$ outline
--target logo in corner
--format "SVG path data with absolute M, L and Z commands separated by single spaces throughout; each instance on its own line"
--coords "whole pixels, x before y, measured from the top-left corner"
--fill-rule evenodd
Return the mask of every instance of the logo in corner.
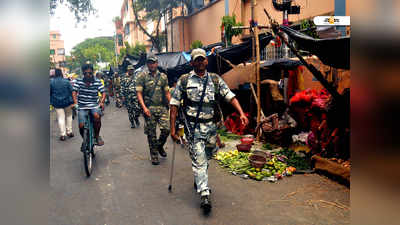
M 350 16 L 318 16 L 313 19 L 315 25 L 320 26 L 349 26 L 350 24 Z

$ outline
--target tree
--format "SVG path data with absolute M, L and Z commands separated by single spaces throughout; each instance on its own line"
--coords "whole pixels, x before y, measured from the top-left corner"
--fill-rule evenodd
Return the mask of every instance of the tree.
M 102 37 L 97 37 L 95 38 L 91 38 L 84 41 L 78 44 L 72 49 L 71 53 L 71 57 L 67 57 L 67 63 L 69 67 L 74 68 L 78 67 L 87 61 L 89 61 L 95 65 L 100 62 L 105 62 L 112 63 L 115 53 L 115 49 L 114 42 L 112 38 Z
M 133 2 L 133 10 L 135 17 L 135 22 L 144 33 L 144 34 L 150 38 L 153 47 L 160 53 L 164 44 L 165 46 L 166 35 L 160 33 L 160 22 L 162 17 L 166 18 L 165 17 L 166 13 L 171 9 L 169 8 L 176 8 L 181 1 L 179 0 L 138 0 Z M 147 21 L 152 21 L 156 24 L 152 33 L 149 33 L 145 27 L 140 23 L 143 19 Z M 139 16 L 139 12 L 143 10 L 147 14 L 143 18 Z
M 140 55 L 146 52 L 146 48 L 145 45 L 138 42 L 133 46 L 130 46 L 128 42 L 125 42 L 124 45 L 126 46 L 120 49 L 120 54 L 118 60 L 119 63 L 122 63 L 122 61 L 127 54 L 138 57 L 142 56 Z
M 87 17 L 92 14 L 94 14 L 97 12 L 95 8 L 94 9 L 92 0 L 49 0 L 49 9 L 50 15 L 54 15 L 55 11 L 56 8 L 60 5 L 66 5 L 75 16 L 75 18 L 78 23 L 82 21 L 87 21 Z
M 121 20 L 122 19 L 118 16 L 114 17 L 112 21 L 115 23 L 116 22 Z

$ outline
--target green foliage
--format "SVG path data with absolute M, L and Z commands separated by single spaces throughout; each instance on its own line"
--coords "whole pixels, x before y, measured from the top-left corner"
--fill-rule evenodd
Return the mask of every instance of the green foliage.
M 87 61 L 91 61 L 95 65 L 100 62 L 105 62 L 112 63 L 115 54 L 114 41 L 111 39 L 104 37 L 98 37 L 96 38 L 91 38 L 84 41 L 78 44 L 73 48 L 71 52 L 71 56 L 66 59 L 68 67 L 73 68 L 79 67 Z
M 126 46 L 120 49 L 120 54 L 118 60 L 119 63 L 122 63 L 123 58 L 128 54 L 130 55 L 139 57 L 142 54 L 146 52 L 146 48 L 145 45 L 138 42 L 136 42 L 134 46 L 130 46 L 128 42 L 125 42 L 124 45 Z
M 203 45 L 201 41 L 200 40 L 196 40 L 192 42 L 190 48 L 190 49 L 201 48 L 203 47 Z
M 219 134 L 221 141 L 226 142 L 233 140 L 240 140 L 241 138 L 242 137 L 233 133 L 227 132 L 226 128 L 222 129 L 218 129 L 217 132 Z
M 114 17 L 112 21 L 115 23 L 115 22 L 120 20 L 122 19 L 118 16 Z
M 300 29 L 302 32 L 303 33 L 311 37 L 315 38 L 319 38 L 319 37 L 316 31 L 316 26 L 312 20 L 304 20 L 301 22 Z
M 87 21 L 87 17 L 91 14 L 95 14 L 97 12 L 95 8 L 94 9 L 92 0 L 49 0 L 49 9 L 50 15 L 54 15 L 55 13 L 56 8 L 61 4 L 62 5 L 66 5 L 75 16 L 76 22 Z
M 165 46 L 166 40 L 165 34 L 160 33 L 160 21 L 163 16 L 167 13 L 169 9 L 177 7 L 181 0 L 138 0 L 134 2 L 133 9 L 135 16 L 136 23 L 140 29 L 144 32 L 145 35 L 149 37 L 152 43 L 153 47 L 157 49 L 158 52 L 161 52 L 162 47 Z M 154 21 L 155 23 L 154 31 L 151 33 L 147 31 L 145 27 L 144 28 L 138 20 L 144 19 L 148 21 Z M 140 18 L 138 12 L 144 10 L 146 14 L 144 18 Z
M 223 16 L 222 19 L 221 28 L 223 27 L 225 31 L 225 36 L 229 45 L 231 45 L 232 37 L 242 34 L 242 30 L 240 29 L 234 29 L 231 27 L 236 26 L 242 26 L 244 25 L 240 22 L 236 22 L 236 17 L 234 13 L 232 16 Z
M 306 156 L 307 157 L 302 157 L 298 155 L 295 151 L 290 149 L 285 148 L 280 151 L 276 153 L 279 155 L 283 155 L 287 157 L 288 158 L 286 161 L 289 166 L 293 166 L 294 167 L 298 170 L 307 170 L 311 169 L 311 165 L 310 158 Z

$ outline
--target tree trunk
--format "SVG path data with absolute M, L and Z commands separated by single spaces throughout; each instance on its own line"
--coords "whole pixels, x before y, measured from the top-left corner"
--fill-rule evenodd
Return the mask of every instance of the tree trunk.
M 159 21 L 157 24 L 157 28 L 156 26 L 157 32 L 157 36 L 155 37 L 150 34 L 142 25 L 140 22 L 138 15 L 138 13 L 135 5 L 132 6 L 135 17 L 135 20 L 139 27 L 145 34 L 147 36 L 150 38 L 153 46 L 154 47 L 156 48 L 159 53 L 160 51 L 160 47 L 158 43 L 160 41 L 156 40 L 159 39 L 158 35 L 158 31 Z

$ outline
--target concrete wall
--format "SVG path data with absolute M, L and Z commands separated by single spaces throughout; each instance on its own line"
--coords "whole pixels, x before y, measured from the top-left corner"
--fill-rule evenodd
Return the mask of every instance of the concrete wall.
M 202 10 L 194 14 L 188 18 L 188 35 L 187 42 L 188 42 L 185 46 L 185 50 L 188 50 L 190 45 L 193 41 L 198 40 L 202 41 L 203 45 L 207 45 L 215 43 L 221 41 L 221 32 L 220 27 L 221 23 L 221 19 L 224 15 L 224 2 L 225 1 L 221 0 L 211 4 L 208 8 Z

